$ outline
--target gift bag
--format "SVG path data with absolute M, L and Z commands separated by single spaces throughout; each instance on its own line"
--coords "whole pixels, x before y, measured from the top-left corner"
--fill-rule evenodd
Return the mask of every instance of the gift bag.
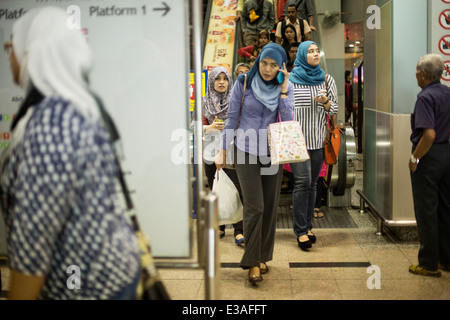
M 304 136 L 299 122 L 295 121 L 288 121 L 284 122 L 277 122 L 268 126 L 268 137 L 271 160 L 272 165 L 301 162 L 307 161 L 309 157 Z
M 213 192 L 217 195 L 218 199 L 218 206 L 219 210 L 218 217 L 218 221 L 219 225 L 232 224 L 236 223 L 243 220 L 243 206 L 240 199 L 239 193 L 231 179 L 228 176 L 223 170 L 217 170 L 215 176 L 213 187 Z

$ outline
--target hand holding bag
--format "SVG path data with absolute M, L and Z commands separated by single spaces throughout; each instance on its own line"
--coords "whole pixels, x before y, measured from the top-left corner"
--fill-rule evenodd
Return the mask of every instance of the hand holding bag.
M 218 196 L 218 201 L 219 213 L 218 215 L 219 225 L 232 224 L 236 223 L 243 220 L 243 206 L 240 199 L 239 193 L 231 179 L 228 176 L 223 170 L 217 170 L 215 174 L 215 178 L 212 191 Z

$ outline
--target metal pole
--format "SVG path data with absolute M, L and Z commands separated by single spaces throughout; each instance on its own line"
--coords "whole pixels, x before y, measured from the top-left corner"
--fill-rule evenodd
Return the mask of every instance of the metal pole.
M 196 202 L 198 246 L 198 257 L 200 265 L 203 265 L 205 261 L 204 245 L 205 241 L 203 232 L 205 220 L 205 215 L 201 199 L 205 196 L 204 187 L 204 180 L 202 156 L 203 145 L 202 140 L 203 131 L 202 126 L 202 107 L 201 103 L 202 91 L 202 44 L 201 37 L 202 31 L 201 24 L 202 18 L 201 14 L 202 10 L 202 2 L 199 0 L 192 0 L 192 32 L 193 54 L 194 78 L 195 84 L 194 91 L 195 99 L 194 122 L 194 141 L 195 147 L 194 160 L 194 164 L 196 175 Z
M 364 209 L 365 203 L 363 197 L 360 196 L 360 211 L 358 212 L 363 213 L 364 213 Z
M 217 252 L 218 238 L 218 199 L 215 194 L 210 194 L 205 198 L 206 216 L 205 241 L 206 247 L 206 257 L 205 280 L 205 294 L 206 300 L 217 300 L 218 298 L 219 275 L 220 269 L 218 266 Z

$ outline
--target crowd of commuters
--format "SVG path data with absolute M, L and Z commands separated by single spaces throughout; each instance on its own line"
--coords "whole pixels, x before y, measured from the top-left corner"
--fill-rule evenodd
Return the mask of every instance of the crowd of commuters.
M 242 36 L 238 53 L 241 57 L 241 62 L 254 63 L 263 46 L 270 42 L 275 42 L 280 45 L 285 49 L 288 59 L 287 65 L 291 65 L 295 59 L 290 59 L 289 51 L 292 44 L 298 44 L 312 39 L 311 32 L 316 30 L 313 25 L 315 10 L 314 0 L 239 0 L 237 7 L 236 21 L 241 21 L 238 25 L 241 29 Z
M 332 76 L 324 72 L 320 66 L 320 50 L 317 44 L 312 41 L 305 41 L 297 45 L 295 57 L 291 72 L 287 71 L 288 53 L 281 45 L 274 43 L 265 44 L 251 67 L 242 63 L 236 67 L 237 78 L 232 89 L 230 76 L 224 67 L 217 67 L 211 71 L 208 87 L 207 97 L 214 95 L 221 104 L 211 110 L 212 103 L 205 99 L 203 105 L 203 116 L 209 118 L 205 123 L 205 135 L 211 136 L 209 129 L 222 136 L 222 144 L 216 148 L 213 154 L 204 154 L 205 159 L 210 160 L 214 154 L 215 169 L 209 164 L 204 164 L 209 186 L 214 184 L 213 178 L 216 168 L 230 174 L 241 196 L 244 210 L 242 226 L 245 244 L 244 251 L 240 264 L 243 269 L 248 269 L 248 278 L 250 282 L 255 283 L 263 280 L 262 275 L 270 270 L 267 263 L 272 260 L 276 227 L 276 213 L 278 205 L 283 171 L 283 165 L 271 165 L 268 141 L 267 126 L 278 121 L 299 121 L 303 130 L 310 159 L 304 162 L 291 164 L 294 182 L 293 203 L 294 232 L 299 247 L 303 250 L 310 248 L 317 238 L 312 231 L 312 217 L 320 217 L 316 209 L 317 182 L 323 166 L 324 156 L 323 150 L 328 118 L 336 115 L 338 109 L 336 84 Z M 234 170 L 225 169 L 228 148 L 233 148 L 236 161 Z M 222 91 L 212 83 L 218 83 L 227 78 L 227 84 L 222 86 Z M 226 93 L 225 87 L 231 91 Z

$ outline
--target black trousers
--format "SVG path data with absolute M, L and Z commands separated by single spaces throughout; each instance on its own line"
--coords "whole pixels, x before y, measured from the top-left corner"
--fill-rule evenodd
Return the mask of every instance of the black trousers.
M 240 264 L 243 269 L 259 266 L 261 262 L 272 261 L 276 230 L 276 222 L 282 176 L 282 165 L 276 165 L 272 166 L 264 164 L 268 161 L 260 161 L 262 158 L 237 150 L 238 159 L 245 159 L 244 163 L 236 164 L 236 169 L 242 189 L 244 200 L 244 226 L 245 248 Z
M 208 183 L 212 191 L 216 170 L 215 164 L 209 164 L 204 162 L 205 169 L 205 173 L 207 177 Z M 239 193 L 240 198 L 242 203 L 244 203 L 241 189 L 236 171 L 231 169 L 223 169 L 227 175 L 234 184 Z M 233 224 L 234 230 L 234 236 L 237 236 L 239 234 L 243 234 L 243 220 Z M 225 229 L 225 225 L 221 225 L 219 230 L 224 231 Z
M 414 206 L 420 241 L 420 247 L 418 257 L 420 266 L 430 270 L 438 270 L 438 262 L 445 266 L 450 266 L 450 143 L 443 144 L 434 144 L 424 157 L 420 161 L 417 169 L 415 173 L 411 173 L 411 178 L 414 202 Z M 413 146 L 413 151 L 415 150 L 415 146 Z

